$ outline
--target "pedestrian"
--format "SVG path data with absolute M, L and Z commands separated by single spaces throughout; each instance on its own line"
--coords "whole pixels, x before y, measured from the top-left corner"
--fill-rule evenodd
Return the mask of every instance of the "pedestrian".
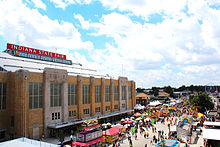
M 118 143 L 118 147 L 120 147 L 120 140 Z
M 146 138 L 146 132 L 144 132 L 144 138 Z
M 135 133 L 135 140 L 137 140 L 137 133 Z
M 147 144 L 145 144 L 145 147 L 147 147 Z
M 149 133 L 147 131 L 147 139 L 149 137 Z
M 132 147 L 132 140 L 130 138 L 129 142 Z
M 163 136 L 164 132 L 163 129 L 161 133 L 162 133 Z

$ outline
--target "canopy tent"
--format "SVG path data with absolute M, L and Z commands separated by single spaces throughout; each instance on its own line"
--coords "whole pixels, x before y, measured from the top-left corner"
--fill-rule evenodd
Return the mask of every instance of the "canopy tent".
M 135 104 L 137 105 L 133 108 L 139 110 L 146 108 L 145 107 L 140 105 L 141 104 Z
M 204 128 L 203 133 L 203 138 L 205 139 L 216 140 L 220 140 L 220 129 L 210 129 Z
M 20 138 L 12 140 L 7 141 L 0 143 L 0 146 L 3 147 L 37 147 L 41 146 L 46 147 L 59 147 L 58 145 L 44 142 L 30 139 L 23 137 L 21 138 Z
M 166 139 L 162 140 L 164 141 L 166 147 L 175 147 L 179 146 L 180 142 L 176 140 Z M 158 147 L 161 147 L 163 143 L 161 140 L 159 143 L 154 146 Z
M 152 101 L 154 102 L 149 102 L 151 103 L 147 105 L 151 106 L 157 106 L 163 104 L 158 101 Z
M 86 143 L 78 142 L 73 142 L 72 145 L 80 146 L 85 147 L 90 146 L 96 143 L 100 142 L 105 139 L 107 139 L 105 137 L 101 137 L 101 138 L 96 139 Z
M 136 117 L 137 117 L 141 115 L 141 114 L 137 112 L 137 113 L 133 115 Z

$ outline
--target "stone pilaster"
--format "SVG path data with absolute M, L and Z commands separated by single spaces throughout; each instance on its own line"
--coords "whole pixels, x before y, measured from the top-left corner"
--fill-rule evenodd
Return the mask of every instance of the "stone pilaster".
M 105 112 L 105 79 L 103 78 L 101 78 L 101 114 L 104 114 Z
M 111 108 L 110 109 L 112 113 L 114 110 L 114 80 L 112 79 L 110 79 L 110 101 L 111 107 L 110 105 Z
M 95 89 L 94 80 L 95 82 L 94 77 L 90 77 L 90 111 L 91 109 L 90 113 L 91 111 L 90 116 L 91 116 L 95 115 Z
M 82 110 L 83 112 L 82 107 L 82 78 L 79 74 L 77 77 L 77 107 L 78 111 L 77 109 L 78 113 L 78 118 L 81 119 L 83 115 L 82 112 L 83 114 Z

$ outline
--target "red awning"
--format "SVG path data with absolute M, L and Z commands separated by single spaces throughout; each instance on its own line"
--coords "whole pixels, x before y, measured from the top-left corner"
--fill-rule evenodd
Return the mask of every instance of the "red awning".
M 103 135 L 108 136 L 112 136 L 119 133 L 119 128 L 115 127 L 111 128 L 105 131 L 103 131 Z
M 99 127 L 101 125 L 99 124 L 91 126 L 88 127 L 85 127 L 79 126 L 79 128 L 86 129 L 94 128 L 95 127 Z
M 80 146 L 85 147 L 89 146 L 102 141 L 103 140 L 107 138 L 104 137 L 100 137 L 102 138 L 99 138 L 95 140 L 85 143 L 77 142 L 73 142 L 72 145 Z

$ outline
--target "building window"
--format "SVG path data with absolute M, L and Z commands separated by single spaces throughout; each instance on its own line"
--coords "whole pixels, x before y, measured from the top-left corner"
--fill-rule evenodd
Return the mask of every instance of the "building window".
M 105 101 L 108 102 L 110 101 L 110 85 L 106 85 L 105 88 Z
M 6 109 L 6 83 L 0 83 L 0 111 L 2 109 Z
M 83 85 L 83 104 L 90 104 L 90 89 L 89 85 Z
M 42 83 L 29 83 L 29 109 L 35 109 L 42 108 Z
M 52 113 L 52 120 L 55 120 L 60 119 L 60 112 L 56 112 Z
M 71 117 L 71 111 L 69 111 L 69 117 Z
M 122 104 L 122 108 L 125 108 L 125 104 Z
M 106 106 L 106 111 L 110 111 L 110 106 Z
M 89 109 L 83 109 L 83 114 L 89 114 Z
M 118 109 L 118 105 L 114 105 L 114 109 Z
M 128 99 L 132 99 L 132 95 L 131 86 L 128 86 Z
M 100 113 L 101 111 L 100 107 L 96 107 L 95 109 L 95 113 Z
M 122 86 L 122 100 L 126 100 L 126 86 Z
M 58 119 L 60 119 L 60 112 L 58 112 Z
M 68 105 L 77 105 L 77 85 L 75 84 L 69 84 L 68 87 Z
M 75 117 L 76 115 L 76 110 L 72 110 L 74 111 L 69 111 L 69 117 Z
M 100 85 L 96 85 L 95 88 L 95 103 L 100 103 L 101 101 L 101 86 Z
M 118 101 L 118 86 L 114 86 L 114 101 Z
M 63 85 L 59 84 L 51 84 L 50 91 L 50 101 L 51 107 L 61 106 L 61 86 Z
M 54 113 L 52 113 L 52 120 L 54 120 Z

